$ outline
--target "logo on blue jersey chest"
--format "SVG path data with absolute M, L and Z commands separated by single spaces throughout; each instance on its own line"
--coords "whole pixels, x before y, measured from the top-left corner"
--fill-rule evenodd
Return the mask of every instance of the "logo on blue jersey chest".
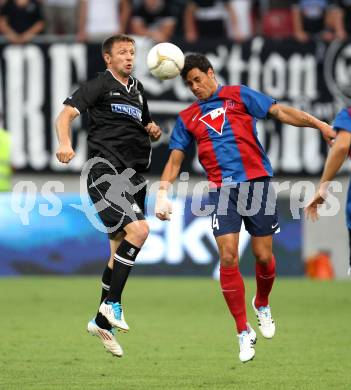
M 226 113 L 226 108 L 220 107 L 218 107 L 199 117 L 199 120 L 205 124 L 208 127 L 217 133 L 221 135 L 222 135 L 224 125 L 226 117 L 225 115 Z
M 233 100 L 229 99 L 220 100 L 219 104 L 217 103 L 213 104 L 209 104 L 202 108 L 202 113 L 204 114 L 198 116 L 199 113 L 192 117 L 192 123 L 197 119 L 206 125 L 209 129 L 213 130 L 216 134 L 222 135 L 227 115 L 229 111 L 233 110 L 236 104 Z

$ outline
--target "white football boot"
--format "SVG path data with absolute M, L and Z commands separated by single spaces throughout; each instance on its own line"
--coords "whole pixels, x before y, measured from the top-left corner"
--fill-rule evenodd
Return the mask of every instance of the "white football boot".
M 118 302 L 115 303 L 111 302 L 107 302 L 103 301 L 100 306 L 99 308 L 99 312 L 104 316 L 105 316 L 111 325 L 111 326 L 115 327 L 119 330 L 124 332 L 128 332 L 130 328 L 126 322 L 121 304 Z
M 87 326 L 87 330 L 91 335 L 99 337 L 105 348 L 107 352 L 109 352 L 114 356 L 118 357 L 122 357 L 123 356 L 123 352 L 122 348 L 115 338 L 114 335 L 114 331 L 112 328 L 110 331 L 106 329 L 100 328 L 96 323 L 94 318 L 93 320 L 89 321 L 88 325 Z
M 244 331 L 239 334 L 238 333 L 239 345 L 239 350 L 240 348 L 239 357 L 240 361 L 244 363 L 253 359 L 255 355 L 255 351 L 254 346 L 257 340 L 257 337 L 255 332 L 248 323 L 247 325 L 247 331 Z
M 262 306 L 257 309 L 254 302 L 255 302 L 255 297 L 253 297 L 252 304 L 252 306 L 255 312 L 258 321 L 258 325 L 261 333 L 264 337 L 269 339 L 273 338 L 273 337 L 275 333 L 275 324 L 271 314 L 271 310 L 269 305 L 267 306 Z

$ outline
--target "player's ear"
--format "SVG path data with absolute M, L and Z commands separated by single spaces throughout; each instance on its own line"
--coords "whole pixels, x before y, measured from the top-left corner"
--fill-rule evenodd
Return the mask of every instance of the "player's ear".
M 109 53 L 105 53 L 103 57 L 106 65 L 109 65 L 111 61 L 111 57 Z
M 209 68 L 207 72 L 207 74 L 211 79 L 215 79 L 215 77 L 214 70 L 211 68 Z

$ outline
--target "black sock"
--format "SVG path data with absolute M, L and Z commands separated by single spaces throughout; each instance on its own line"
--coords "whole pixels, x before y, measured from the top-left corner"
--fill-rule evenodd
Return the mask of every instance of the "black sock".
M 100 303 L 101 304 L 107 296 L 110 288 L 110 285 L 112 273 L 112 269 L 110 269 L 107 265 L 103 273 L 102 278 L 102 289 Z M 111 326 L 108 321 L 102 314 L 98 312 L 95 319 L 96 324 L 101 328 L 109 330 L 111 330 Z
M 115 302 L 120 302 L 122 293 L 132 267 L 137 256 L 140 250 L 141 249 L 133 245 L 126 240 L 123 240 L 118 248 L 114 257 L 114 266 L 112 272 L 110 288 L 109 292 L 107 296 L 106 301 Z
M 101 295 L 100 304 L 104 301 L 107 296 L 110 289 L 111 278 L 112 274 L 112 269 L 110 269 L 107 265 L 102 276 L 102 290 Z

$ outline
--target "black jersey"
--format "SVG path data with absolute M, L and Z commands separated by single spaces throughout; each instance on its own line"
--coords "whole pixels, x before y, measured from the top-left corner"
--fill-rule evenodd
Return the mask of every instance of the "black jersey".
M 64 101 L 64 105 L 69 105 L 75 108 L 81 113 L 87 110 L 89 115 L 88 144 L 89 152 L 87 157 L 103 157 L 117 168 L 132 168 L 139 172 L 146 171 L 150 165 L 151 155 L 151 143 L 150 138 L 144 126 L 151 122 L 151 118 L 146 100 L 144 96 L 144 90 L 142 84 L 131 75 L 127 86 L 118 81 L 108 69 L 93 80 L 86 82 L 68 98 Z

